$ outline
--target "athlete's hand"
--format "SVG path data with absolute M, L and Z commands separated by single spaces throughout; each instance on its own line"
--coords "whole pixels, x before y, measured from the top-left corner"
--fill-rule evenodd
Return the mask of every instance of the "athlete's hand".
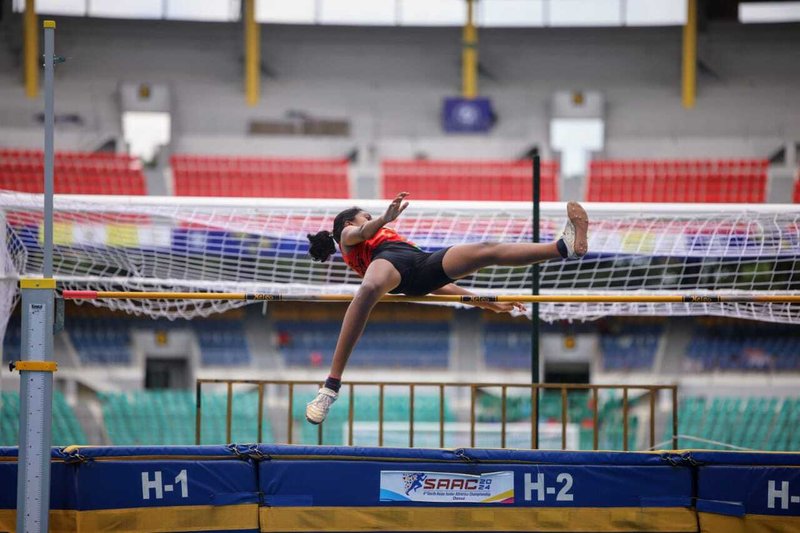
M 383 216 L 384 222 L 387 223 L 394 220 L 408 207 L 409 203 L 402 201 L 410 194 L 407 192 L 400 192 L 387 208 Z
M 492 302 L 487 304 L 486 308 L 493 311 L 497 313 L 510 313 L 515 310 L 519 312 L 524 313 L 526 309 L 525 305 L 519 302 Z

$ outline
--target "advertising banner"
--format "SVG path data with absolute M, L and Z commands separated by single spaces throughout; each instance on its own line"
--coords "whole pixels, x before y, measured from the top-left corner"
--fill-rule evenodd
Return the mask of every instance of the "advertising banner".
M 418 471 L 380 471 L 380 502 L 393 501 L 479 503 L 514 503 L 514 473 L 510 471 L 495 472 L 476 475 L 442 472 Z

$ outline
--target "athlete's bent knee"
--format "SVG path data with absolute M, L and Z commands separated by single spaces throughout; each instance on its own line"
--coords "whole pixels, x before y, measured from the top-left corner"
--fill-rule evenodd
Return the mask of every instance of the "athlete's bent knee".
M 383 288 L 378 284 L 374 282 L 365 280 L 362 283 L 357 292 L 356 297 L 360 299 L 368 300 L 370 301 L 379 299 L 385 292 Z

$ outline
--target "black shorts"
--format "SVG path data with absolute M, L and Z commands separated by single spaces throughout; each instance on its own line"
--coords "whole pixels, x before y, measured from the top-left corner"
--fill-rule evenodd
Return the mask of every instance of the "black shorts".
M 399 286 L 389 292 L 393 294 L 403 294 L 411 296 L 418 296 L 425 295 L 454 281 L 445 274 L 442 264 L 442 258 L 448 249 L 444 249 L 431 253 L 425 252 L 407 243 L 394 241 L 381 244 L 373 251 L 372 260 L 381 259 L 387 260 L 397 269 L 401 276 L 401 282 Z

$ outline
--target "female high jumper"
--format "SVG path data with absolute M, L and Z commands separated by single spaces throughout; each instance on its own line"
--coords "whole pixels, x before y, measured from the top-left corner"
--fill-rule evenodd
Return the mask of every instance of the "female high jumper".
M 584 257 L 588 249 L 588 217 L 582 206 L 576 202 L 568 202 L 567 207 L 568 221 L 559 239 L 549 244 L 527 243 L 477 243 L 456 245 L 431 253 L 425 252 L 385 225 L 395 220 L 410 205 L 403 201 L 409 193 L 403 192 L 395 197 L 382 216 L 375 218 L 357 207 L 346 209 L 335 217 L 332 231 L 321 231 L 314 235 L 309 234 L 310 253 L 315 260 L 325 262 L 335 251 L 338 243 L 345 263 L 363 278 L 362 282 L 346 312 L 335 349 L 330 373 L 315 399 L 307 404 L 306 417 L 311 424 L 319 424 L 324 421 L 331 406 L 338 396 L 342 375 L 349 357 L 364 329 L 372 308 L 387 293 L 415 296 L 430 294 L 443 295 L 469 295 L 474 294 L 454 284 L 455 280 L 468 276 L 483 268 L 491 266 L 523 266 L 552 259 Z M 497 312 L 509 312 L 514 309 L 525 309 L 520 303 L 485 302 L 474 305 Z

